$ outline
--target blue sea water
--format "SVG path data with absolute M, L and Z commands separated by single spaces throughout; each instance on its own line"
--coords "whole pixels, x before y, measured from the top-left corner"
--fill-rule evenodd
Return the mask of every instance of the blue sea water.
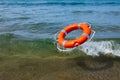
M 53 39 L 54 35 L 61 30 L 66 26 L 70 24 L 76 23 L 86 22 L 90 24 L 91 24 L 91 28 L 96 31 L 96 33 L 94 37 L 98 39 L 98 41 L 91 41 L 83 44 L 78 47 L 79 50 L 84 52 L 88 55 L 99 55 L 99 53 L 110 54 L 112 54 L 116 56 L 120 56 L 120 0 L 0 0 L 0 40 L 2 36 L 7 38 L 4 39 L 10 40 L 12 38 L 19 40 L 23 39 L 27 40 L 46 39 L 48 38 Z M 72 37 L 73 38 L 77 37 L 81 35 L 82 31 L 78 30 L 79 31 L 74 31 L 69 34 L 68 33 L 68 37 Z M 1 42 L 2 40 L 5 38 L 2 38 Z
M 18 36 L 17 38 L 41 39 L 42 38 L 52 38 L 56 32 L 60 31 L 61 29 L 70 24 L 72 24 L 78 22 L 87 22 L 91 24 L 92 29 L 96 31 L 95 38 L 120 38 L 120 0 L 0 0 L 0 35 L 8 34 L 12 34 Z M 72 35 L 71 33 L 72 36 L 76 36 L 75 35 L 79 36 L 78 34 Z

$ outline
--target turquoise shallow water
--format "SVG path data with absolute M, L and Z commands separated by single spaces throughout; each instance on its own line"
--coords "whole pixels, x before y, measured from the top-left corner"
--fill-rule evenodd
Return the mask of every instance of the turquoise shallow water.
M 4 35 L 0 35 L 0 54 L 11 55 L 39 55 L 43 56 L 56 55 L 56 54 L 60 55 L 60 53 L 63 54 L 61 53 L 70 54 L 70 53 L 73 54 L 75 50 L 76 51 L 78 52 L 76 53 L 82 55 L 83 53 L 87 55 L 94 56 L 98 56 L 102 54 L 105 55 L 120 56 L 120 38 L 106 38 L 98 39 L 94 39 L 83 44 L 79 46 L 74 50 L 71 52 L 61 52 L 55 47 L 57 47 L 56 44 L 53 43 L 56 42 L 52 39 L 31 39 L 33 40 L 29 39 L 25 40 L 21 39 L 22 40 L 18 39 L 17 38 L 19 37 L 12 34 L 8 34 Z

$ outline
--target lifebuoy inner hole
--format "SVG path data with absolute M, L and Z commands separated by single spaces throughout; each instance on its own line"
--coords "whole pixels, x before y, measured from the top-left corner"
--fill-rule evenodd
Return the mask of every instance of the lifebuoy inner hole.
M 65 37 L 66 40 L 72 40 L 77 38 L 81 36 L 83 32 L 82 30 L 78 29 L 76 30 L 74 30 L 68 33 Z

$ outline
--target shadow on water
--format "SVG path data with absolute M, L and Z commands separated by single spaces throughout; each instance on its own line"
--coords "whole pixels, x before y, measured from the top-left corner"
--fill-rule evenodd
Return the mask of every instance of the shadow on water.
M 99 71 L 106 70 L 113 67 L 114 63 L 114 61 L 116 61 L 120 62 L 120 58 L 118 57 L 116 58 L 104 56 L 100 56 L 96 57 L 89 56 L 87 57 L 78 57 L 74 58 L 75 61 L 77 65 L 85 70 L 94 71 Z

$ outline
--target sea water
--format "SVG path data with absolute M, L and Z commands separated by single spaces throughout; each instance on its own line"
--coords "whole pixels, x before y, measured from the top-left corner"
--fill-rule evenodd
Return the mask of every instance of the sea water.
M 120 44 L 118 40 L 117 41 L 116 43 L 115 39 L 119 39 L 120 39 L 120 0 L 0 0 L 0 35 L 5 36 L 3 35 L 9 34 L 14 35 L 16 39 L 52 39 L 55 33 L 59 32 L 62 29 L 66 26 L 70 24 L 76 23 L 86 22 L 90 24 L 91 24 L 91 28 L 96 31 L 94 38 L 98 39 L 102 39 L 99 41 L 93 41 L 86 43 L 88 44 L 83 44 L 83 46 L 80 46 L 80 50 L 81 50 L 88 54 L 97 54 L 101 52 L 104 53 L 111 53 L 120 56 Z M 79 36 L 81 35 L 77 33 L 74 34 L 71 34 L 70 37 Z M 102 40 L 104 39 L 108 39 L 106 41 Z M 113 40 L 109 40 L 110 37 Z

